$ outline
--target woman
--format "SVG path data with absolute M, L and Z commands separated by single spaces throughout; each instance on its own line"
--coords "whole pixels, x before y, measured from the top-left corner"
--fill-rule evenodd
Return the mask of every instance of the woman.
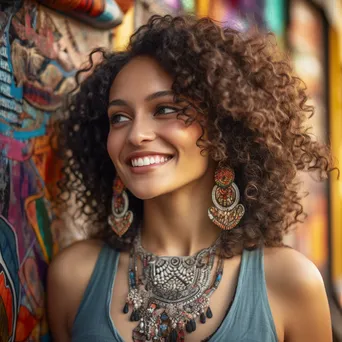
M 329 309 L 322 279 L 316 267 L 301 254 L 283 245 L 282 237 L 303 215 L 296 179 L 298 170 L 316 172 L 322 180 L 331 168 L 328 149 L 311 138 L 305 127 L 305 121 L 314 111 L 306 102 L 305 86 L 293 73 L 288 61 L 282 59 L 270 39 L 257 33 L 244 35 L 230 28 L 222 29 L 209 19 L 177 18 L 155 16 L 132 36 L 127 52 L 103 54 L 103 60 L 81 87 L 70 106 L 68 119 L 61 124 L 61 143 L 66 157 L 65 176 L 61 184 L 62 194 L 76 194 L 81 212 L 98 231 L 95 239 L 79 242 L 61 252 L 50 267 L 48 281 L 48 304 L 51 329 L 57 342 L 100 341 L 246 341 L 327 342 L 332 340 Z

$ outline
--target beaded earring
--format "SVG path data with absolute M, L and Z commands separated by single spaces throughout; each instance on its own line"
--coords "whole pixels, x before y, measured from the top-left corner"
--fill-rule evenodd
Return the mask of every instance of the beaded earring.
M 234 171 L 230 168 L 226 167 L 218 167 L 215 172 L 215 185 L 212 191 L 212 200 L 214 205 L 208 209 L 208 215 L 212 222 L 224 230 L 231 230 L 237 225 L 245 213 L 245 209 L 243 205 L 239 203 L 240 199 L 240 193 L 237 185 L 233 182 L 235 177 Z
M 112 205 L 111 203 L 112 214 L 108 218 L 108 222 L 115 233 L 120 237 L 127 232 L 132 223 L 133 219 L 133 215 L 132 211 L 128 210 L 129 206 L 129 202 L 127 192 L 125 191 L 125 187 L 122 181 L 118 175 L 117 175 L 114 181 L 113 190 Z

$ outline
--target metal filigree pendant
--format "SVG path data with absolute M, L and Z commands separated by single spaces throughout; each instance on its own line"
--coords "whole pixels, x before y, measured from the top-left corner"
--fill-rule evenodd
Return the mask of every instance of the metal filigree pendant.
M 179 342 L 184 341 L 185 332 L 190 333 L 196 330 L 198 319 L 201 324 L 205 323 L 207 318 L 211 319 L 213 315 L 209 305 L 211 295 L 217 288 L 222 277 L 223 269 L 223 260 L 219 258 L 214 279 L 210 284 L 210 277 L 217 252 L 218 241 L 212 246 L 199 252 L 195 256 L 183 257 L 160 257 L 145 251 L 142 247 L 138 236 L 130 257 L 129 282 L 129 292 L 123 312 L 127 313 L 131 310 L 130 320 L 139 322 L 133 333 L 133 341 L 138 342 L 146 341 L 163 342 Z M 137 259 L 142 261 L 143 271 L 140 277 L 137 276 Z

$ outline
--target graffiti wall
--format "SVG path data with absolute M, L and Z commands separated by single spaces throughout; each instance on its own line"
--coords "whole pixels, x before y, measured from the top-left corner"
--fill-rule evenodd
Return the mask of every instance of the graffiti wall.
M 49 337 L 44 306 L 44 291 L 47 266 L 53 254 L 58 248 L 58 241 L 63 232 L 59 231 L 51 204 L 51 199 L 55 196 L 60 167 L 52 152 L 51 141 L 52 125 L 60 113 L 64 95 L 74 87 L 74 76 L 77 69 L 81 66 L 90 50 L 96 46 L 112 47 L 113 30 L 103 30 L 104 26 L 113 27 L 121 22 L 122 13 L 118 5 L 113 1 L 94 1 L 90 13 L 85 7 L 80 20 L 74 20 L 72 10 L 67 7 L 69 1 L 60 1 L 60 7 L 52 10 L 35 1 L 15 2 L 11 5 L 3 6 L 0 13 L 0 213 L 0 341 L 47 341 Z

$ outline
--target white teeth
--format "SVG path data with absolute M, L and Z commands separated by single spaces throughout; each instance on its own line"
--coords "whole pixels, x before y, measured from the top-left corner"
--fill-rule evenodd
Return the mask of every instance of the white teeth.
M 144 165 L 150 165 L 150 161 L 148 157 L 144 157 L 143 161 Z
M 167 161 L 173 157 L 169 157 L 159 156 L 157 155 L 152 157 L 147 156 L 142 158 L 136 158 L 131 160 L 131 163 L 133 167 L 147 166 L 149 165 L 163 163 Z

